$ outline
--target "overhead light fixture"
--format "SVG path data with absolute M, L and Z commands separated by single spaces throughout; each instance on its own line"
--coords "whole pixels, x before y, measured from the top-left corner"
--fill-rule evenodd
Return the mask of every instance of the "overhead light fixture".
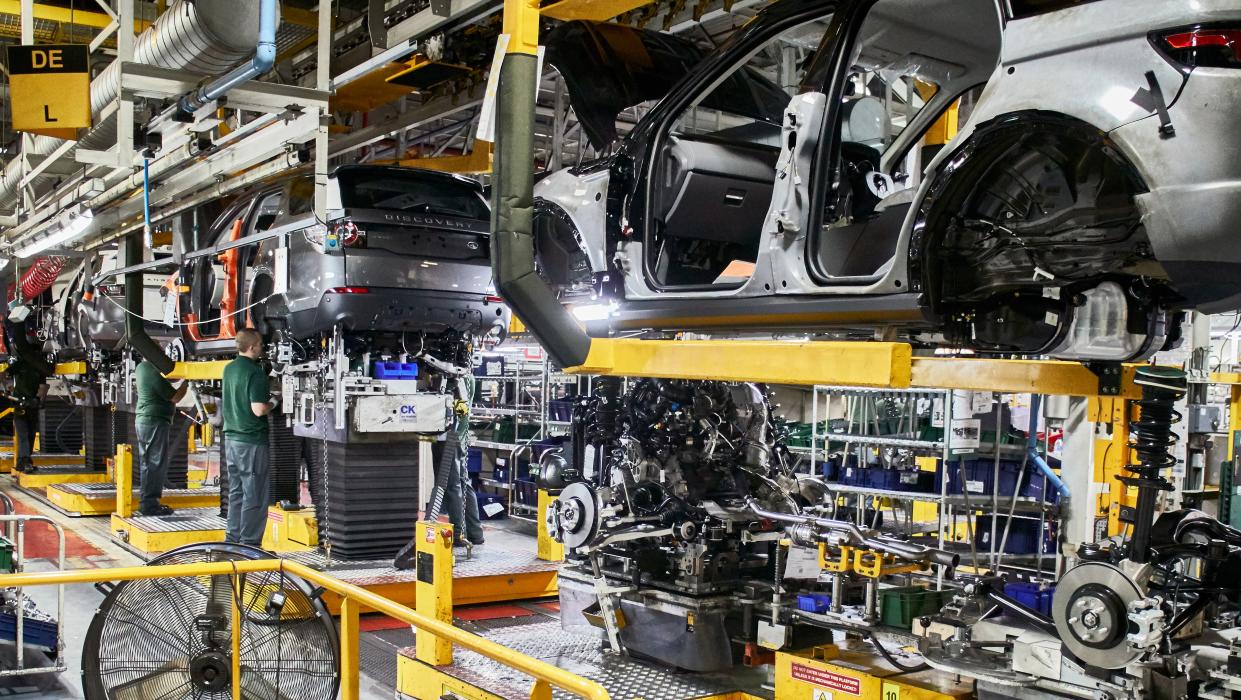
M 93 221 L 93 212 L 88 208 L 75 215 L 70 215 L 60 224 L 58 229 L 17 249 L 13 254 L 19 258 L 26 258 L 31 257 L 51 248 L 62 246 L 78 238 L 89 229 Z

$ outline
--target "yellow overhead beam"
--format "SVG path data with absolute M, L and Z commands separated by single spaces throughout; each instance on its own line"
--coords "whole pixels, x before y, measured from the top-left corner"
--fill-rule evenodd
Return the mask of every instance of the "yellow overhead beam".
M 476 140 L 473 150 L 469 154 L 420 158 L 377 160 L 372 162 L 378 165 L 383 164 L 443 172 L 463 174 L 469 174 L 490 173 L 492 168 L 492 143 Z
M 54 368 L 54 374 L 57 376 L 78 376 L 87 374 L 87 363 L 79 361 L 77 362 L 57 363 Z
M 34 4 L 34 15 L 35 19 L 102 29 L 108 27 L 113 21 L 111 17 L 105 13 L 60 7 L 43 4 Z M 0 0 L 0 14 L 21 16 L 21 0 Z M 146 21 L 135 20 L 135 31 L 145 30 L 150 23 Z
M 605 21 L 649 4 L 654 0 L 562 0 L 542 7 L 540 11 L 542 15 L 563 21 L 580 20 Z
M 806 342 L 702 340 L 696 341 L 617 339 L 593 339 L 586 362 L 580 366 L 566 370 L 574 373 L 616 376 L 754 382 L 801 385 L 846 385 L 870 387 L 907 387 L 910 383 L 911 346 L 903 343 Z
M 1005 393 L 1037 393 L 1051 395 L 1100 396 L 1098 375 L 1085 365 L 1077 362 L 1046 360 L 1007 360 L 976 358 L 916 357 L 913 361 L 911 385 L 918 387 L 944 388 Z M 1120 366 L 1120 393 L 1115 396 L 1133 399 L 1140 398 L 1141 390 L 1133 383 L 1134 373 L 1138 365 L 1126 364 Z
M 283 21 L 293 24 L 317 30 L 318 24 L 318 15 L 317 11 L 298 8 L 284 3 L 281 9 L 281 16 Z
M 570 373 L 614 376 L 771 383 L 808 386 L 823 385 L 894 388 L 954 389 L 1008 393 L 1036 393 L 1052 395 L 1101 396 L 1099 376 L 1083 364 L 1068 361 L 1010 360 L 967 358 L 913 357 L 911 345 L 903 343 L 830 341 L 817 342 L 743 341 L 719 340 L 690 341 L 595 338 L 584 364 L 565 370 Z M 1132 382 L 1137 365 L 1120 365 L 1120 398 L 1140 398 L 1140 389 Z
M 166 375 L 168 379 L 184 379 L 196 381 L 222 380 L 223 370 L 230 360 L 218 360 L 214 361 L 176 362 L 173 370 Z

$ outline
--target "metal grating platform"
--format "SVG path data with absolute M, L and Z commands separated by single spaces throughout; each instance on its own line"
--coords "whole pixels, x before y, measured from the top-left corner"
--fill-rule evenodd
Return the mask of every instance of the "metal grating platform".
M 181 510 L 170 516 L 146 516 L 136 515 L 125 519 L 133 527 L 148 533 L 160 533 L 185 532 L 211 530 L 225 530 L 227 521 L 219 516 L 218 509 L 210 508 Z
M 771 689 L 764 688 L 767 673 L 738 668 L 727 674 L 698 674 L 675 671 L 646 661 L 608 653 L 600 639 L 562 631 L 559 621 L 535 616 L 529 624 L 515 624 L 496 628 L 460 623 L 464 627 L 508 648 L 534 657 L 603 685 L 611 697 L 620 700 L 684 700 L 742 693 L 768 698 L 772 697 Z M 454 663 L 435 670 L 500 697 L 515 700 L 530 698 L 531 678 L 478 654 L 458 649 L 454 653 Z M 411 647 L 402 650 L 403 663 L 410 663 L 415 654 Z M 552 697 L 568 699 L 574 696 L 555 690 Z M 399 697 L 414 697 L 401 691 Z
M 111 483 L 73 483 L 57 485 L 55 489 L 89 498 L 116 498 L 116 486 Z M 219 488 L 205 487 L 198 489 L 183 488 L 162 490 L 164 496 L 219 496 Z M 138 489 L 133 489 L 135 503 L 139 493 Z
M 79 474 L 98 473 L 102 470 L 85 467 L 82 463 L 81 455 L 36 453 L 36 469 L 35 474 Z
M 461 579 L 534 573 L 556 572 L 560 563 L 541 560 L 536 557 L 533 538 L 503 533 L 488 533 L 488 544 L 474 549 L 471 557 L 467 558 L 465 548 L 454 548 L 454 579 Z M 357 585 L 365 586 L 392 583 L 414 583 L 417 574 L 411 570 L 398 570 L 393 567 L 391 559 L 361 560 L 330 560 L 322 549 L 308 552 L 288 553 L 286 557 L 316 569 L 330 573 L 336 578 Z M 509 537 L 516 541 L 508 542 Z

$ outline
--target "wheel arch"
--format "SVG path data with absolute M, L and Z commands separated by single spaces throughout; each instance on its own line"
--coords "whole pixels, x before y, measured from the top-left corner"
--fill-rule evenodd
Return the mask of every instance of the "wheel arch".
M 1082 153 L 1096 147 L 1125 174 L 1131 197 L 1147 193 L 1150 189 L 1135 164 L 1136 159 L 1102 129 L 1078 118 L 1060 112 L 1043 110 L 1023 110 L 1003 114 L 978 124 L 959 146 L 942 155 L 933 168 L 925 193 L 919 200 L 908 247 L 908 274 L 911 287 L 923 295 L 924 306 L 938 316 L 943 309 L 936 283 L 944 271 L 937 268 L 933 253 L 943 240 L 947 223 L 971 198 L 984 175 L 1010 154 L 1013 146 L 1030 137 L 1046 136 L 1056 139 L 1065 147 Z

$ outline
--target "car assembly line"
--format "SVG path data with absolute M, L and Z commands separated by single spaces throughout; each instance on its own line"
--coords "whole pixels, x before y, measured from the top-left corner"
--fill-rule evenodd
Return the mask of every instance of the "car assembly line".
M 113 699 L 234 698 L 892 700 L 1220 700 L 1241 696 L 1241 469 L 1241 259 L 1232 241 L 1241 203 L 1233 121 L 1241 104 L 1241 1 L 1214 0 L 16 0 L 0 3 L 6 81 L 0 90 L 0 527 L 0 692 L 18 697 Z

